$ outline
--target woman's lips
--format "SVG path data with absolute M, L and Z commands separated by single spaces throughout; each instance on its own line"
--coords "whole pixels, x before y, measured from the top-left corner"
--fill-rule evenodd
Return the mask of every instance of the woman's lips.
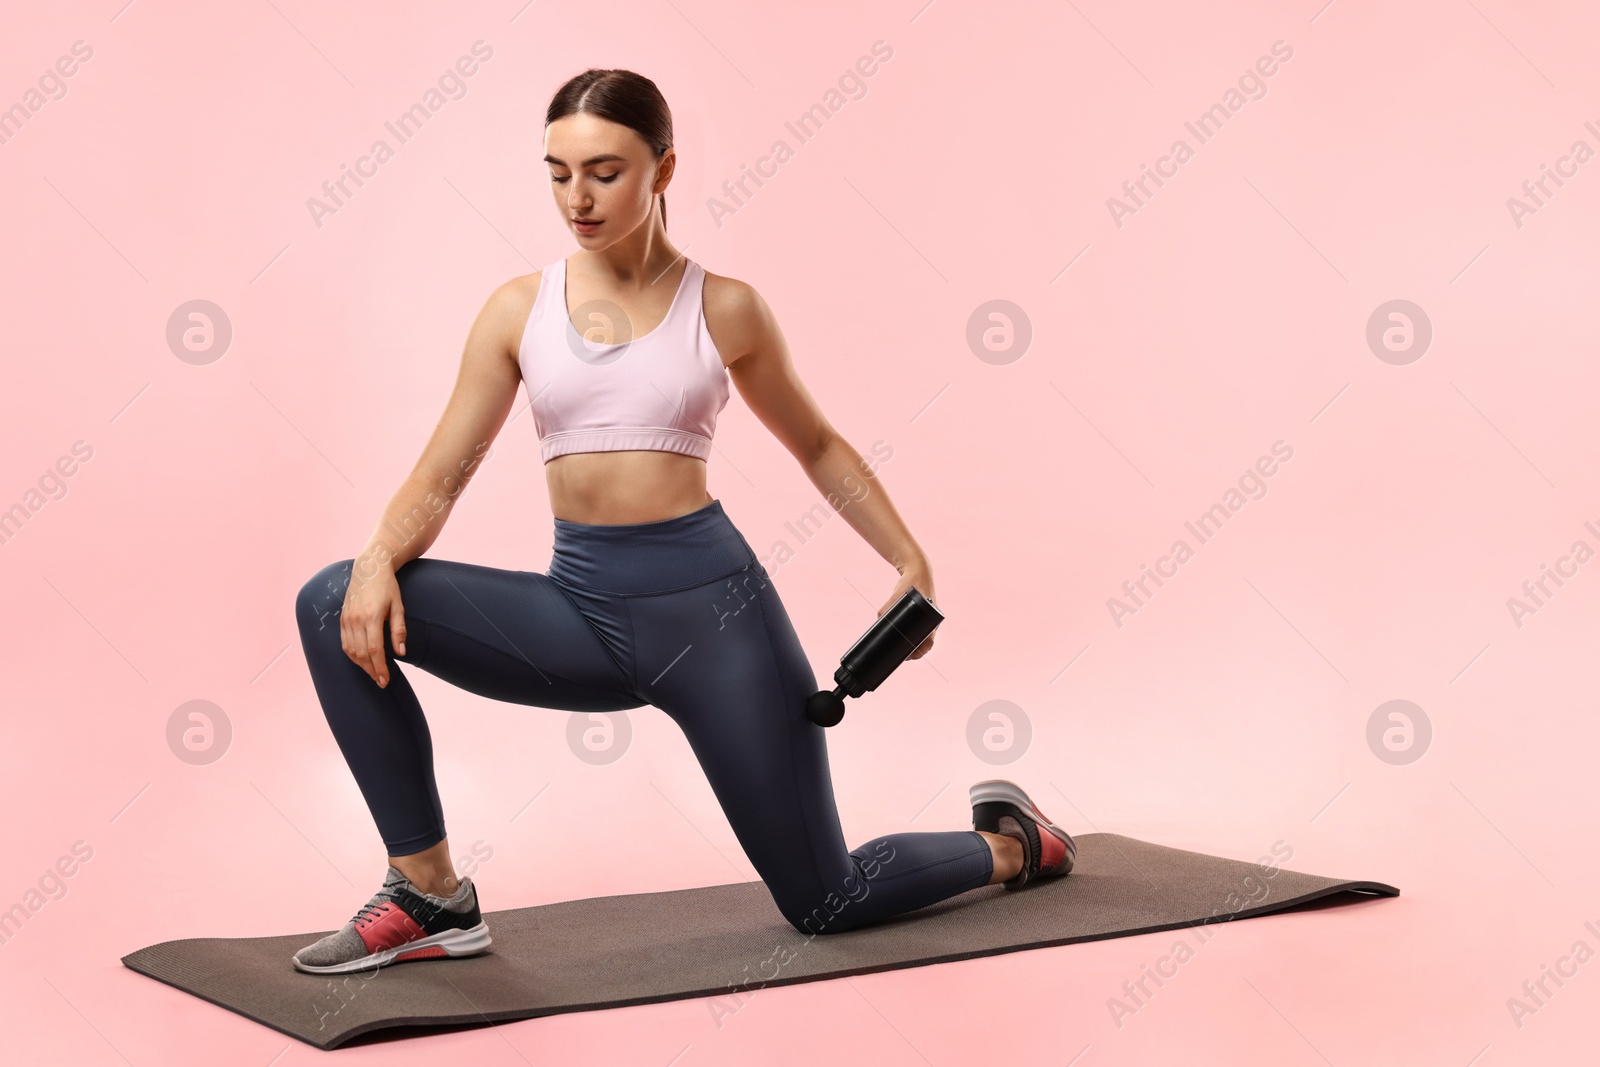
M 604 220 L 594 220 L 590 221 L 580 220 L 574 220 L 574 226 L 582 233 L 591 233 L 600 226 Z

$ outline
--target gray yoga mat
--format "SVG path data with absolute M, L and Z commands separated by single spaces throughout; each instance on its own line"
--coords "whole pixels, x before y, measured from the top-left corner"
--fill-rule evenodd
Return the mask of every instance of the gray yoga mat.
M 1078 835 L 1079 856 L 1071 874 L 1011 892 L 995 884 L 868 927 L 832 935 L 807 936 L 785 922 L 761 881 L 575 900 L 484 914 L 494 941 L 487 953 L 471 958 L 416 960 L 353 975 L 315 976 L 294 970 L 289 956 L 327 931 L 258 938 L 193 938 L 158 943 L 123 956 L 125 966 L 325 1050 L 380 1030 L 399 1037 L 428 1031 L 411 1027 L 469 1027 L 552 1014 L 707 996 L 714 1016 L 731 1015 L 760 988 L 1255 917 L 1342 893 L 1397 897 L 1399 889 L 1380 882 L 1343 880 L 1258 865 L 1167 847 L 1111 833 Z

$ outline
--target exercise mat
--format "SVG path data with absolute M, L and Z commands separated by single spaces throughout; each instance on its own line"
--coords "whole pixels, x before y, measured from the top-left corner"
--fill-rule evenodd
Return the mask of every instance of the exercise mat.
M 125 966 L 323 1049 L 333 1049 L 360 1035 L 411 1027 L 469 1027 L 554 1014 L 689 998 L 708 998 L 708 1009 L 718 1021 L 732 1014 L 761 988 L 1249 918 L 1339 894 L 1397 897 L 1398 888 L 1379 882 L 1342 880 L 1171 848 L 1108 832 L 1077 836 L 1078 858 L 1069 876 L 1041 881 L 1015 892 L 989 885 L 867 927 L 834 934 L 807 935 L 785 922 L 761 881 L 575 900 L 485 913 L 494 944 L 478 957 L 415 960 L 347 975 L 311 975 L 294 970 L 289 956 L 328 931 L 255 938 L 191 938 L 158 943 L 123 956 Z

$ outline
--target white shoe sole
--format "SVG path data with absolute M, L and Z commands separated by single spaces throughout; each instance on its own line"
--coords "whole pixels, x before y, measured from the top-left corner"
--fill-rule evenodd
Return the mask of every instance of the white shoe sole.
M 296 956 L 291 958 L 294 967 L 303 972 L 317 974 L 333 974 L 372 970 L 394 962 L 401 956 L 407 957 L 420 950 L 440 947 L 451 958 L 475 955 L 486 949 L 492 942 L 485 921 L 469 929 L 452 929 L 346 962 L 316 966 L 301 963 Z M 430 954 L 428 958 L 437 958 L 437 954 Z

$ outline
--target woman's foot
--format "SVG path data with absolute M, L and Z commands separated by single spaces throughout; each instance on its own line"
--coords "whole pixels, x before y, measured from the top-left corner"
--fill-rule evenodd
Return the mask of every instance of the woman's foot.
M 1018 890 L 1031 881 L 1065 875 L 1071 871 L 1077 852 L 1076 844 L 1066 832 L 1055 825 L 1042 813 L 1021 787 L 1007 780 L 986 780 L 974 784 L 969 791 L 973 812 L 973 825 L 976 830 L 1013 837 L 1021 843 L 1023 854 L 1021 869 L 1016 876 L 1001 883 L 1009 890 Z
M 383 887 L 343 928 L 298 951 L 291 959 L 296 969 L 318 975 L 374 969 L 395 962 L 426 958 L 471 956 L 483 952 L 491 943 L 471 878 L 463 878 L 455 895 L 448 899 L 419 892 L 400 870 L 390 865 Z

